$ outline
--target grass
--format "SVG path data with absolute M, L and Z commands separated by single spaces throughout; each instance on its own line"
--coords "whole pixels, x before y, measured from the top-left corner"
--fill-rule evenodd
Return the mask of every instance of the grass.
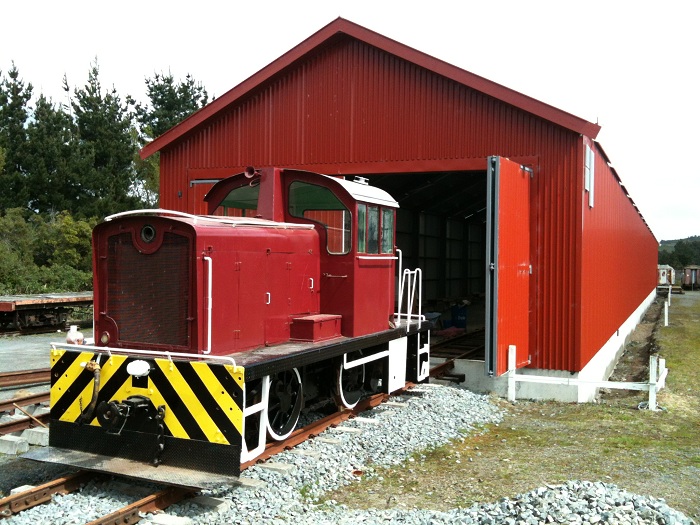
M 506 415 L 500 425 L 491 425 L 484 434 L 467 436 L 441 447 L 418 454 L 400 467 L 381 471 L 380 475 L 342 489 L 327 497 L 355 508 L 384 508 L 388 507 L 446 509 L 494 502 L 503 496 L 512 497 L 547 484 L 556 484 L 572 479 L 613 483 L 631 492 L 665 499 L 669 505 L 697 520 L 700 516 L 700 390 L 698 383 L 700 364 L 700 292 L 671 297 L 670 327 L 656 326 L 651 342 L 631 344 L 627 353 L 639 352 L 637 361 L 647 360 L 649 345 L 653 346 L 666 361 L 669 372 L 666 389 L 658 394 L 658 403 L 664 410 L 653 412 L 637 409 L 638 404 L 647 399 L 646 393 L 622 391 L 604 395 L 598 404 L 575 404 L 519 401 L 512 405 L 500 399 L 493 399 L 505 409 Z

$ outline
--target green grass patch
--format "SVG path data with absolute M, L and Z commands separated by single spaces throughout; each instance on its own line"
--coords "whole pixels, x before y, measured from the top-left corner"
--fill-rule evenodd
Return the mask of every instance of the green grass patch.
M 554 484 L 573 479 L 609 482 L 639 494 L 665 498 L 668 504 L 697 520 L 700 516 L 700 423 L 700 292 L 672 297 L 669 327 L 656 327 L 652 343 L 669 368 L 667 387 L 658 394 L 658 403 L 664 409 L 657 412 L 636 409 L 639 403 L 647 400 L 647 393 L 633 393 L 603 397 L 598 404 L 577 404 L 519 401 L 513 405 L 497 399 L 507 413 L 503 423 L 489 427 L 487 432 L 458 439 L 444 446 L 422 452 L 398 468 L 381 469 L 373 476 L 327 496 L 355 508 L 428 508 L 441 510 L 493 502 L 504 496 L 512 497 L 546 484 Z

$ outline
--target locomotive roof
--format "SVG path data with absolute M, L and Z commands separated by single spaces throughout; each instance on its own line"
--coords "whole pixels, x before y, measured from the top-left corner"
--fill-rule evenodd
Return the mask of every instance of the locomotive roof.
M 367 184 L 363 182 L 359 182 L 323 175 L 327 178 L 339 183 L 355 200 L 368 203 L 398 208 L 398 202 L 387 192 L 379 188 Z

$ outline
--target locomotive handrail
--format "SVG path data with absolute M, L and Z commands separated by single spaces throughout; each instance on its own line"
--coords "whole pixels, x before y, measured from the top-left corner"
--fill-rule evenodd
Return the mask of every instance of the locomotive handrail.
M 416 319 L 420 325 L 426 319 L 422 312 L 422 271 L 419 267 L 414 270 L 404 269 L 399 284 L 399 296 L 398 311 L 394 316 L 399 322 L 405 316 L 406 320 Z M 407 287 L 408 293 L 406 308 L 406 313 L 402 313 L 403 292 Z M 412 313 L 416 292 L 416 287 L 418 287 L 418 293 L 417 314 Z
M 259 218 L 231 217 L 223 217 L 208 215 L 195 215 L 179 211 L 163 209 L 142 209 L 122 212 L 105 217 L 104 221 L 110 221 L 117 218 L 134 215 L 169 215 L 191 219 L 195 224 L 199 221 L 207 221 L 216 223 L 229 225 L 233 227 L 240 226 L 255 226 L 272 228 L 291 229 L 314 229 L 314 224 L 309 224 L 278 222 Z
M 212 258 L 204 255 L 203 259 L 207 264 L 207 303 L 206 307 L 207 313 L 207 348 L 201 352 L 204 354 L 210 354 L 211 350 L 212 328 L 212 281 L 213 265 Z
M 148 209 L 132 210 L 121 212 L 114 214 L 108 216 L 103 219 L 106 221 L 110 221 L 116 218 L 133 215 L 161 214 L 166 215 L 171 215 L 189 218 L 196 220 L 198 216 L 179 211 L 162 209 Z
M 396 260 L 399 258 L 395 256 L 358 256 L 360 255 L 356 256 L 357 259 L 370 260 Z
M 385 357 L 389 356 L 389 350 L 384 350 L 373 354 L 359 358 L 354 360 L 348 361 L 348 353 L 343 355 L 343 368 L 348 369 L 352 368 L 371 362 L 381 359 Z
M 144 355 L 161 358 L 165 356 L 172 361 L 171 356 L 190 359 L 190 360 L 197 359 L 207 361 L 220 361 L 231 364 L 235 369 L 237 365 L 233 357 L 227 356 L 208 355 L 154 350 L 144 350 L 124 348 L 99 347 L 92 345 L 82 345 L 52 342 L 50 344 L 52 350 L 57 350 L 59 347 L 82 351 L 88 350 L 107 355 L 111 357 L 113 352 L 117 355 L 120 353 L 127 355 Z

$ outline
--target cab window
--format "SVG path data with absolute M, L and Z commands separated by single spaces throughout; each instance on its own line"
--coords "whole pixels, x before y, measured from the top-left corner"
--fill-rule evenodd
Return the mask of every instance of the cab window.
M 357 249 L 358 253 L 377 254 L 393 254 L 394 250 L 394 210 L 391 208 L 386 208 L 372 205 L 362 204 L 358 204 L 358 245 Z
M 345 254 L 350 251 L 351 241 L 351 213 L 331 190 L 324 187 L 300 181 L 295 181 L 290 184 L 288 202 L 290 215 L 314 221 L 323 225 L 326 231 L 327 247 L 328 252 L 332 254 Z
M 248 183 L 242 186 L 232 189 L 226 197 L 221 202 L 215 211 L 215 215 L 242 217 L 255 217 L 257 213 L 257 208 L 259 192 L 259 180 L 258 184 Z

